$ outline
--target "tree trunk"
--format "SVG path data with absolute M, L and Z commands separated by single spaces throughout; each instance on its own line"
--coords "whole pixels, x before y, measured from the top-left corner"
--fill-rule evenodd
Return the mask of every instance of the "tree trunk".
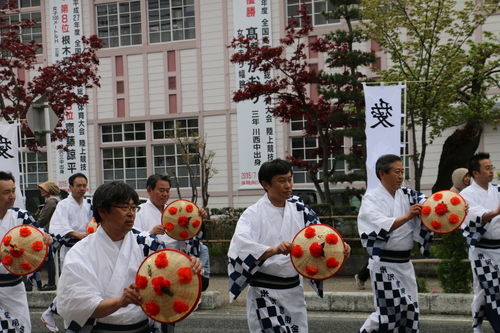
M 439 164 L 437 179 L 432 189 L 432 193 L 442 190 L 449 190 L 452 186 L 452 174 L 455 169 L 464 167 L 467 168 L 469 159 L 474 155 L 478 147 L 483 130 L 482 124 L 474 120 L 470 120 L 463 129 L 459 129 L 447 138 L 443 146 Z

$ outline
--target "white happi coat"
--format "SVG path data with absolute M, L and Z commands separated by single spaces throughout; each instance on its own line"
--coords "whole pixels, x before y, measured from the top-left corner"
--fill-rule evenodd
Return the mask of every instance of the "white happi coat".
M 462 225 L 463 234 L 469 247 L 469 256 L 473 273 L 473 281 L 474 297 L 472 305 L 473 322 L 474 332 L 482 332 L 481 324 L 484 318 L 484 308 L 487 301 L 500 314 L 499 282 L 500 249 L 493 249 L 477 248 L 476 245 L 482 238 L 494 240 L 500 240 L 500 216 L 496 216 L 489 222 L 482 224 L 482 216 L 486 213 L 493 211 L 500 205 L 500 187 L 494 184 L 489 184 L 487 190 L 484 189 L 471 179 L 471 184 L 459 193 L 461 194 L 469 205 L 469 211 L 467 216 Z M 484 271 L 489 271 L 485 275 Z
M 427 257 L 432 234 L 429 230 L 424 227 L 418 216 L 409 221 L 399 228 L 391 232 L 389 232 L 396 218 L 407 214 L 411 205 L 424 202 L 426 198 L 423 194 L 408 188 L 401 188 L 397 190 L 394 197 L 387 191 L 383 185 L 379 184 L 377 188 L 367 193 L 363 198 L 358 217 L 358 228 L 363 246 L 370 255 L 369 264 L 370 274 L 374 292 L 374 300 L 376 311 L 369 316 L 359 332 L 385 331 L 390 332 L 406 326 L 406 332 L 418 332 L 418 291 L 412 262 L 398 263 L 379 261 L 383 250 L 396 251 L 407 251 L 413 249 L 413 242 L 417 241 L 420 245 L 421 250 Z M 391 299 L 396 303 L 409 304 L 407 309 L 404 305 L 393 310 L 400 313 L 407 313 L 412 318 L 406 318 L 407 322 L 401 318 L 382 314 L 385 310 L 376 305 L 380 303 L 376 290 L 380 291 L 382 286 L 391 286 L 391 290 L 381 294 L 390 294 Z
M 26 292 L 24 283 L 20 283 L 16 285 L 8 287 L 0 287 L 0 322 L 7 325 L 4 331 L 0 325 L 0 332 L 11 332 L 6 329 L 12 329 L 16 332 L 31 332 L 31 324 Z M 32 216 L 25 210 L 21 210 L 17 208 L 12 208 L 7 211 L 5 216 L 0 221 L 0 241 L 9 230 L 18 225 L 27 224 L 38 226 Z M 0 274 L 11 274 L 1 263 L 0 265 Z
M 143 231 L 149 232 L 157 225 L 162 224 L 162 213 L 148 198 L 147 202 L 141 205 L 141 209 L 136 215 L 134 222 L 134 228 Z M 172 238 L 166 234 L 162 235 L 157 235 L 158 240 L 164 243 L 167 249 L 168 248 L 180 250 L 186 252 L 186 241 L 179 241 Z
M 91 202 L 90 198 L 83 198 L 83 202 L 80 206 L 75 199 L 71 195 L 59 202 L 50 221 L 49 231 L 59 242 L 64 243 L 70 239 L 65 235 L 72 231 L 82 233 L 86 233 L 86 227 L 88 223 L 93 217 Z M 62 246 L 60 252 L 60 260 L 62 265 L 64 262 L 64 258 L 69 249 L 67 246 Z
M 293 277 L 298 275 L 292 264 L 289 256 L 281 255 L 275 255 L 263 261 L 256 260 L 269 248 L 277 246 L 284 241 L 292 241 L 296 234 L 307 225 L 319 223 L 319 218 L 296 197 L 288 200 L 282 212 L 269 201 L 267 193 L 258 202 L 245 210 L 238 222 L 228 252 L 229 262 L 228 269 L 230 289 L 230 298 L 232 303 L 251 280 L 251 276 L 258 271 L 263 273 L 285 278 Z M 308 332 L 307 316 L 301 277 L 301 284 L 295 288 L 279 290 L 250 286 L 247 295 L 247 316 L 250 332 L 275 332 L 268 327 L 261 327 L 263 318 L 269 322 L 276 330 L 276 326 L 295 332 Z M 321 281 L 315 281 L 318 292 L 322 295 L 322 286 Z M 277 316 L 270 316 L 270 311 L 274 306 L 277 310 Z
M 76 322 L 79 326 L 83 327 L 102 300 L 122 296 L 124 288 L 135 282 L 136 273 L 145 256 L 144 247 L 156 243 L 155 238 L 145 233 L 140 234 L 145 241 L 145 245 L 139 245 L 137 239 L 139 234 L 131 231 L 124 238 L 120 248 L 109 237 L 103 228 L 98 228 L 96 232 L 88 236 L 73 246 L 67 254 L 64 269 L 59 280 L 57 298 L 58 312 L 64 319 L 68 323 Z M 121 308 L 107 317 L 96 319 L 102 323 L 120 325 L 129 325 L 138 323 L 148 318 L 138 305 L 131 304 L 124 308 Z M 151 252 L 159 248 L 163 248 L 162 244 L 157 247 L 151 246 Z

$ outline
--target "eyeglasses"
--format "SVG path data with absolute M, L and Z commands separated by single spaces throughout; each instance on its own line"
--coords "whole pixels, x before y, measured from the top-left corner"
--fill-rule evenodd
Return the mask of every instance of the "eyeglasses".
M 109 205 L 112 207 L 119 208 L 123 211 L 126 212 L 131 211 L 135 213 L 140 211 L 141 207 L 139 206 L 125 206 Z
M 491 165 L 487 165 L 489 166 L 485 166 L 484 169 L 484 170 L 488 171 L 492 171 L 496 169 L 495 166 Z

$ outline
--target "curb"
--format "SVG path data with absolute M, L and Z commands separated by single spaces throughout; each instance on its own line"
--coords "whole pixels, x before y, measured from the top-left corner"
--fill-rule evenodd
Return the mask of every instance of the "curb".
M 305 292 L 305 298 L 308 311 L 315 311 L 352 312 L 362 312 L 369 313 L 374 311 L 374 301 L 372 292 L 325 292 L 323 298 L 319 298 L 314 292 Z M 445 294 L 419 293 L 419 303 L 421 314 L 434 314 L 463 315 L 467 316 L 471 315 L 471 306 L 473 298 L 473 294 Z M 33 308 L 46 308 L 51 304 L 57 293 L 50 290 L 50 292 L 31 292 L 27 293 L 29 306 Z M 203 310 L 213 310 L 221 307 L 220 291 L 206 291 L 202 293 L 198 309 Z

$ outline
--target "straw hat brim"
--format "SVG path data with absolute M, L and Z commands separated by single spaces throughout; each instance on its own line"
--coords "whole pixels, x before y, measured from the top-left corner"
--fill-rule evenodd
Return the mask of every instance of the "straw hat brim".
M 0 256 L 3 266 L 11 273 L 17 275 L 27 275 L 36 271 L 43 265 L 48 254 L 49 247 L 43 242 L 43 233 L 37 228 L 30 225 L 19 225 L 9 230 L 3 238 L 0 249 Z
M 148 316 L 154 320 L 162 323 L 171 324 L 182 320 L 188 316 L 196 307 L 200 298 L 202 285 L 200 274 L 193 274 L 191 267 L 191 259 L 185 254 L 179 251 L 172 249 L 162 249 L 151 254 L 143 261 L 137 272 L 136 279 L 136 284 L 143 301 L 141 306 L 143 310 Z
M 170 203 L 164 210 L 162 214 L 162 225 L 165 226 L 166 232 L 171 238 L 178 240 L 189 240 L 198 234 L 202 227 L 203 220 L 199 213 L 199 208 L 191 201 L 183 199 L 179 199 Z M 182 222 L 187 223 L 185 226 L 178 223 Z
M 96 218 L 92 218 L 87 224 L 86 229 L 87 234 L 95 233 L 100 225 L 100 223 L 97 223 L 95 219 Z
M 428 197 L 422 205 L 422 210 L 420 215 L 422 222 L 426 228 L 433 232 L 441 234 L 451 233 L 460 227 L 466 216 L 465 208 L 466 206 L 466 201 L 461 195 L 453 191 L 448 190 L 444 190 L 435 193 Z
M 308 279 L 317 280 L 322 280 L 330 278 L 339 272 L 345 262 L 344 245 L 343 239 L 339 232 L 330 226 L 323 224 L 315 224 L 304 228 L 298 232 L 293 241 L 292 251 L 290 254 L 291 261 L 297 272 Z

